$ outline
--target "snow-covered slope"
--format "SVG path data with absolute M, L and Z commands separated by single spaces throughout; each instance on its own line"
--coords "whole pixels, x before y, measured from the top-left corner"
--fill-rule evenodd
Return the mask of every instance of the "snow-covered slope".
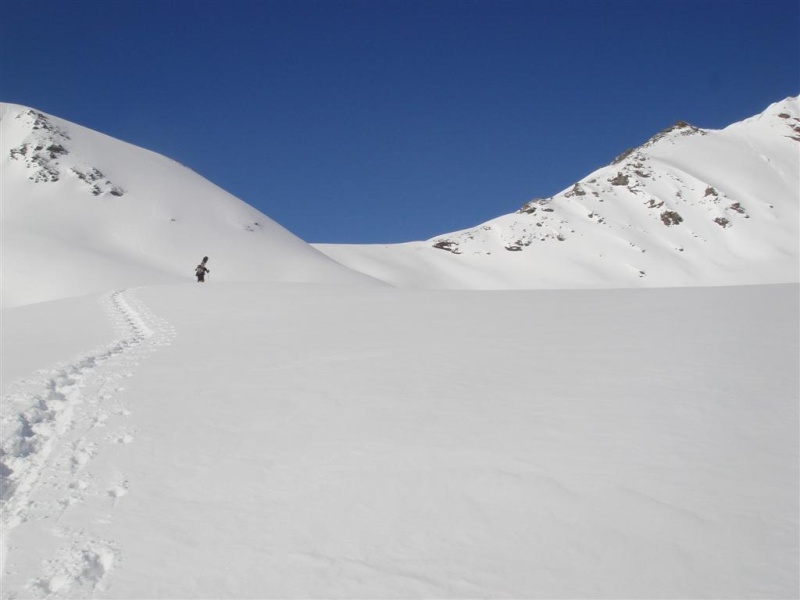
M 797 97 L 773 104 L 762 114 L 719 131 L 701 130 L 681 122 L 553 197 L 530 201 L 516 213 L 505 215 L 477 227 L 421 242 L 393 245 L 309 245 L 251 207 L 174 161 L 30 108 L 0 104 L 0 138 L 2 257 L 2 306 L 10 306 L 137 285 L 181 281 L 191 278 L 193 269 L 203 255 L 210 256 L 211 279 L 217 281 L 295 281 L 376 283 L 374 278 L 399 286 L 446 288 L 575 288 L 706 285 L 792 282 L 798 280 L 798 229 L 800 194 L 800 109 Z
M 316 245 L 320 249 L 343 264 L 398 285 L 449 288 L 571 288 L 708 285 L 792 282 L 798 281 L 798 231 L 800 195 L 800 102 L 795 97 L 771 105 L 761 114 L 718 131 L 704 130 L 679 122 L 553 197 L 532 200 L 515 213 L 505 215 L 474 228 L 440 236 L 428 241 L 394 245 Z
M 2 302 L 9 306 L 136 285 L 191 280 L 195 265 L 207 254 L 212 281 L 263 280 L 346 282 L 369 281 L 369 277 L 350 271 L 320 253 L 263 214 L 188 169 L 167 158 L 26 107 L 0 103 L 0 167 L 2 171 Z
M 677 289 L 458 291 L 391 288 L 333 262 L 259 213 L 172 161 L 29 109 L 2 107 L 2 287 L 10 304 L 78 294 L 82 296 L 2 309 L 0 338 L 0 599 L 31 598 L 779 598 L 798 597 L 798 571 L 800 287 L 796 284 Z M 394 248 L 326 248 L 367 271 L 399 284 L 462 287 L 643 285 L 796 279 L 797 243 L 797 100 L 719 133 L 679 127 L 551 199 L 467 232 Z M 203 254 L 212 257 L 210 285 L 192 283 L 192 268 Z
M 0 463 L 5 499 L 0 505 L 1 598 L 566 598 L 797 598 L 798 586 L 798 285 L 732 288 L 470 292 L 270 283 L 192 284 L 188 282 L 3 310 L 3 373 L 25 378 L 4 388 Z

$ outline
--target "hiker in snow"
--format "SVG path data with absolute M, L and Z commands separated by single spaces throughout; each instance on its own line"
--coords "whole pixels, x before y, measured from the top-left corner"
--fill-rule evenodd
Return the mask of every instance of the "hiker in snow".
M 198 282 L 205 282 L 205 273 L 210 273 L 210 270 L 206 268 L 206 264 L 208 260 L 207 256 L 202 259 L 201 263 L 197 266 L 195 272 Z

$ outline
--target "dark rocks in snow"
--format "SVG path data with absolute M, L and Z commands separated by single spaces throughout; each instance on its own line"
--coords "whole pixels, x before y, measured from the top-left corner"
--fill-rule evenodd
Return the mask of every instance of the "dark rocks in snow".
M 615 186 L 627 186 L 629 183 L 629 177 L 621 172 L 617 172 L 619 173 L 613 178 L 608 181 Z
M 518 213 L 531 214 L 535 213 L 538 208 L 544 205 L 551 200 L 548 198 L 534 198 L 524 204 L 518 211 Z
M 450 240 L 441 240 L 433 244 L 434 248 L 445 250 L 450 252 L 454 254 L 461 254 L 457 243 Z
M 102 180 L 104 176 L 98 169 L 94 168 L 88 171 L 81 171 L 74 168 L 70 170 L 83 181 L 89 184 L 92 184 L 97 181 Z
M 25 162 L 26 167 L 30 170 L 29 179 L 35 182 L 55 182 L 59 180 L 61 175 L 58 165 L 58 159 L 70 153 L 62 142 L 70 139 L 66 132 L 56 126 L 43 114 L 33 110 L 29 110 L 19 114 L 16 118 L 27 122 L 33 134 L 31 136 L 32 140 L 10 150 L 10 157 L 15 160 Z
M 64 147 L 58 144 L 50 144 L 48 147 L 43 144 L 38 144 L 32 147 L 26 143 L 10 150 L 9 155 L 13 160 L 24 161 L 27 168 L 33 171 L 28 178 L 35 182 L 54 182 L 59 180 L 60 174 L 56 163 L 53 161 L 60 156 L 69 153 Z
M 673 211 L 665 211 L 661 213 L 660 217 L 664 225 L 668 226 L 677 225 L 683 222 L 683 218 L 677 212 Z
M 671 126 L 665 129 L 663 133 L 668 133 L 673 131 L 680 130 L 693 127 L 690 124 L 682 120 L 680 120 Z
M 632 193 L 633 194 L 640 194 L 642 193 L 639 189 L 638 190 L 639 186 L 638 182 L 635 183 L 627 186 L 628 191 Z
M 43 114 L 37 111 L 29 110 L 18 115 L 16 118 L 26 120 L 28 121 L 33 131 L 44 131 L 67 140 L 71 139 L 70 138 L 65 131 L 55 125 Z
M 125 194 L 125 190 L 115 185 L 105 177 L 106 176 L 95 167 L 87 171 L 82 171 L 76 168 L 72 168 L 71 172 L 90 186 L 90 191 L 94 196 L 98 196 L 107 193 L 113 196 L 120 197 Z
M 55 182 L 59 180 L 60 176 L 60 173 L 56 165 L 52 164 L 47 160 L 35 154 L 28 162 L 28 168 L 33 169 L 33 173 L 28 178 L 37 183 Z
M 706 132 L 682 120 L 680 120 L 666 128 L 651 138 L 644 146 L 649 146 L 671 134 L 686 135 L 694 135 L 696 134 L 705 135 Z
M 71 153 L 63 142 L 70 139 L 64 131 L 53 125 L 47 117 L 33 110 L 21 113 L 17 118 L 28 120 L 32 133 L 27 142 L 10 150 L 10 157 L 15 160 L 24 162 L 29 171 L 28 178 L 36 183 L 52 183 L 60 180 L 64 172 L 60 160 Z M 75 175 L 87 185 L 90 192 L 95 196 L 106 194 L 119 197 L 125 194 L 125 190 L 108 180 L 102 172 L 95 168 L 84 169 L 72 168 L 67 171 Z
M 565 197 L 584 196 L 587 194 L 581 187 L 580 183 L 575 183 L 573 187 L 570 191 L 565 194 Z
M 722 217 L 718 217 L 714 219 L 714 222 L 721 226 L 721 227 L 726 228 L 730 227 L 730 221 L 726 218 Z
M 28 152 L 28 144 L 22 144 L 16 148 L 12 148 L 9 153 L 11 158 L 15 160 L 20 160 L 20 157 L 26 157 Z
M 521 238 L 516 240 L 512 243 L 504 246 L 505 250 L 514 252 L 521 251 L 525 247 L 530 246 L 533 240 L 530 238 Z
M 629 148 L 619 155 L 613 160 L 611 164 L 614 165 L 619 164 L 632 154 L 637 148 Z
M 730 205 L 729 209 L 740 214 L 745 215 L 746 215 L 746 211 L 739 201 Z
M 69 153 L 62 145 L 58 144 L 52 144 L 46 148 L 46 149 L 49 154 L 51 159 L 55 159 L 59 156 L 64 155 Z
M 776 116 L 782 119 L 794 121 L 794 124 L 786 122 L 786 124 L 789 128 L 795 134 L 786 136 L 790 139 L 800 142 L 800 119 L 794 117 L 790 114 L 786 113 L 781 113 Z

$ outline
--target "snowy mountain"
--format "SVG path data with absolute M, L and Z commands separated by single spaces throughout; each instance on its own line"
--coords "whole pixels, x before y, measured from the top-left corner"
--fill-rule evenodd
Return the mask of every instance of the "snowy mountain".
M 210 256 L 211 278 L 216 281 L 270 281 L 369 282 L 369 278 L 345 268 L 320 253 L 257 210 L 234 197 L 192 171 L 167 158 L 35 110 L 11 104 L 0 104 L 0 167 L 2 171 L 2 306 L 10 306 L 137 285 L 184 281 L 193 277 L 194 268 L 203 256 Z
M 442 288 L 560 288 L 649 287 L 794 282 L 799 278 L 798 248 L 800 213 L 800 101 L 795 97 L 773 104 L 761 114 L 718 131 L 701 129 L 680 121 L 552 197 L 532 199 L 517 211 L 470 229 L 439 236 L 428 241 L 393 245 L 316 245 L 320 249 L 343 264 L 397 285 Z
M 185 281 L 202 256 L 210 256 L 211 277 L 217 281 L 387 282 L 397 286 L 482 289 L 650 287 L 793 282 L 798 280 L 798 199 L 800 195 L 800 111 L 798 97 L 772 104 L 764 113 L 717 132 L 679 122 L 553 197 L 533 199 L 518 210 L 468 230 L 442 235 L 427 241 L 392 245 L 308 245 L 263 214 L 172 160 L 27 107 L 0 104 L 0 166 L 2 170 L 2 306 L 9 306 L 136 285 Z
M 2 105 L 2 308 L 0 341 L 0 599 L 143 598 L 797 598 L 800 587 L 798 390 L 800 385 L 800 297 L 798 284 L 646 289 L 472 291 L 395 288 L 340 265 L 245 204 L 175 162 L 26 107 Z M 797 280 L 797 99 L 717 133 L 679 126 L 558 194 L 471 230 L 399 247 L 321 247 L 354 268 L 397 285 L 439 287 L 645 286 Z M 211 256 L 209 284 L 194 284 L 192 270 L 202 255 Z

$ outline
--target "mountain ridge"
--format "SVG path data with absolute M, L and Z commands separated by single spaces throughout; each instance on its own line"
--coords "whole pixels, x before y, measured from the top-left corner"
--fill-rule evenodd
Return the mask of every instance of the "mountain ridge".
M 0 108 L 0 165 L 2 169 L 2 229 L 3 237 L 2 304 L 6 307 L 141 285 L 191 281 L 196 263 L 205 255 L 210 256 L 211 281 L 282 281 L 379 284 L 365 275 L 351 271 L 322 254 L 265 215 L 174 160 L 29 107 L 4 103 Z
M 210 255 L 211 281 L 287 281 L 461 289 L 533 289 L 703 286 L 795 282 L 798 278 L 798 200 L 800 193 L 800 108 L 797 96 L 770 105 L 764 112 L 717 131 L 677 122 L 551 197 L 532 199 L 517 210 L 476 226 L 416 242 L 382 245 L 308 244 L 254 208 L 174 160 L 29 107 L 0 103 L 0 163 L 2 167 L 3 307 L 142 285 L 191 281 L 194 266 L 201 256 Z
M 316 245 L 344 264 L 396 284 L 420 287 L 528 288 L 717 285 L 790 282 L 798 279 L 798 206 L 800 171 L 800 113 L 797 96 L 772 104 L 764 112 L 719 130 L 707 130 L 679 121 L 551 197 L 532 199 L 515 212 L 467 229 L 437 236 L 423 242 L 372 246 Z M 425 266 L 418 273 L 412 271 L 414 261 Z

